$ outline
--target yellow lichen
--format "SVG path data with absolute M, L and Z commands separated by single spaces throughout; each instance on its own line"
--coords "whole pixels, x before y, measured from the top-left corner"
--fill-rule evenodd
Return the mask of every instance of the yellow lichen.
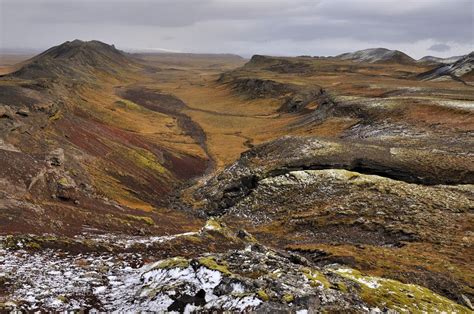
M 261 289 L 257 291 L 257 294 L 259 298 L 263 301 L 269 301 L 270 298 L 269 297 L 265 290 Z
M 282 298 L 283 301 L 287 303 L 290 303 L 294 301 L 294 296 L 291 294 L 285 294 Z

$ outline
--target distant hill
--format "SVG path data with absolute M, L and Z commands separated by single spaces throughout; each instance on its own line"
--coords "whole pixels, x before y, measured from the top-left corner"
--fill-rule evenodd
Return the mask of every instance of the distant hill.
M 112 45 L 105 44 L 99 41 L 87 41 L 75 40 L 73 41 L 68 41 L 60 45 L 51 48 L 25 62 L 24 66 L 11 75 L 26 79 L 69 77 L 75 79 L 88 77 L 95 72 L 105 72 L 109 74 L 116 74 L 128 66 L 135 64 L 134 60 L 125 53 L 117 49 Z
M 410 64 L 415 63 L 415 60 L 406 54 L 400 51 L 396 50 L 391 50 L 384 48 L 370 48 L 372 49 L 367 49 L 349 53 L 344 53 L 335 57 L 342 60 L 351 60 L 357 62 L 377 63 L 378 62 L 389 62 L 405 64 Z
M 455 62 L 451 64 L 445 65 L 444 64 L 429 71 L 423 73 L 418 76 L 420 79 L 427 80 L 443 80 L 450 79 L 466 81 L 466 80 L 471 81 L 474 79 L 474 52 L 473 52 L 461 58 Z
M 426 56 L 416 61 L 419 63 L 424 63 L 443 64 L 450 64 L 455 62 L 464 57 L 466 55 L 461 55 L 463 56 L 454 56 L 446 58 L 442 58 L 433 56 Z

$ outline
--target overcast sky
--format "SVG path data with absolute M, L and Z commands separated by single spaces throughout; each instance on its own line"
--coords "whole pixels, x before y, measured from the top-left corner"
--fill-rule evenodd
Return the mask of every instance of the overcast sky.
M 468 0 L 156 0 L 0 0 L 0 48 L 27 48 L 44 49 L 68 40 L 78 39 L 87 40 L 95 39 L 114 44 L 120 49 L 163 49 L 186 52 L 224 52 L 240 54 L 246 56 L 257 53 L 275 55 L 332 55 L 366 48 L 381 47 L 401 50 L 416 58 L 426 55 L 449 56 L 468 53 L 474 49 L 474 0 Z

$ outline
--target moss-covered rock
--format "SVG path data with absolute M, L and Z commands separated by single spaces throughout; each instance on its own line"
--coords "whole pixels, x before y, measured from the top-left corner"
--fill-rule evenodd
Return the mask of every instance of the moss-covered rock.
M 181 268 L 185 268 L 189 266 L 189 261 L 186 259 L 182 257 L 175 257 L 157 262 L 157 264 L 152 268 L 159 269 L 164 269 Z
M 198 259 L 199 264 L 212 270 L 215 270 L 220 272 L 226 275 L 232 275 L 232 273 L 228 270 L 227 265 L 221 264 L 216 261 L 215 257 L 211 256 L 205 256 L 207 257 L 202 257 Z
M 317 287 L 321 286 L 327 289 L 331 287 L 331 285 L 327 278 L 319 271 L 313 269 L 307 268 L 303 268 L 302 271 L 305 277 L 309 280 L 311 285 Z
M 409 284 L 405 284 L 394 280 L 371 276 L 367 276 L 356 270 L 344 268 L 333 271 L 337 274 L 356 283 L 360 286 L 360 297 L 371 306 L 382 308 L 386 308 L 402 312 L 420 312 L 437 313 L 441 312 L 450 313 L 470 313 L 469 309 L 441 296 L 426 288 L 417 285 Z

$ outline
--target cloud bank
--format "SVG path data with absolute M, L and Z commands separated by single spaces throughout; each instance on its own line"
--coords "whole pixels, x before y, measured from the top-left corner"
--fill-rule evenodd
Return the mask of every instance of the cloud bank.
M 474 40 L 474 2 L 470 0 L 413 0 L 409 1 L 387 0 L 198 0 L 0 0 L 0 42 L 2 48 L 43 48 L 77 38 L 86 40 L 96 39 L 115 44 L 122 49 L 153 49 L 157 47 L 176 51 L 199 52 L 230 52 L 248 55 L 259 53 L 278 55 L 330 55 L 372 47 L 384 47 L 401 50 L 415 57 L 420 57 L 434 51 L 440 56 L 448 56 L 452 54 L 463 54 L 473 50 Z

